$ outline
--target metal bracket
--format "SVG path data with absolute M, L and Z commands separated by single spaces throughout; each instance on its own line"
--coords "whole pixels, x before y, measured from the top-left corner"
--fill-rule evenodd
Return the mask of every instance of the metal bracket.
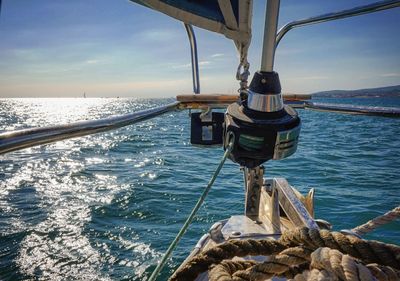
M 270 203 L 270 219 L 274 233 L 281 233 L 280 213 L 279 199 L 278 190 L 273 185 Z
M 279 233 L 288 227 L 287 222 L 282 223 L 282 218 L 286 218 L 296 227 L 301 227 L 305 226 L 311 228 L 318 228 L 318 223 L 314 220 L 312 215 L 313 213 L 313 190 L 311 190 L 307 196 L 303 196 L 295 189 L 283 178 L 265 178 L 261 193 L 261 197 L 259 214 L 259 218 L 263 223 L 272 228 L 273 233 Z
M 320 229 L 317 223 L 313 218 L 314 213 L 313 200 L 314 191 L 312 188 L 307 196 L 303 196 L 288 183 L 286 179 L 282 178 L 275 178 L 263 179 L 264 171 L 263 165 L 252 169 L 246 168 L 242 168 L 244 171 L 245 197 L 245 216 L 257 223 L 261 224 L 273 234 L 281 233 L 282 230 L 288 227 L 287 223 L 282 224 L 281 219 L 286 216 L 294 227 L 307 227 L 311 229 Z
M 252 169 L 245 168 L 244 171 L 246 193 L 245 206 L 245 215 L 254 220 L 258 219 L 259 212 L 260 198 L 261 189 L 263 184 L 264 167 L 260 166 Z
M 319 229 L 318 225 L 311 216 L 304 205 L 297 197 L 291 186 L 289 184 L 286 179 L 282 178 L 274 178 L 273 188 L 278 191 L 278 196 L 280 205 L 289 219 L 295 226 L 300 227 L 305 226 L 311 229 Z

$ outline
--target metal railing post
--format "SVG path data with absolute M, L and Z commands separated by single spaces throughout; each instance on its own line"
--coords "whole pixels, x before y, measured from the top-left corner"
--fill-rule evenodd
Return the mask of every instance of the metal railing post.
M 191 50 L 191 61 L 192 71 L 193 87 L 193 91 L 196 95 L 200 93 L 200 89 L 199 70 L 198 61 L 197 46 L 196 39 L 193 28 L 190 24 L 184 24 L 189 39 Z

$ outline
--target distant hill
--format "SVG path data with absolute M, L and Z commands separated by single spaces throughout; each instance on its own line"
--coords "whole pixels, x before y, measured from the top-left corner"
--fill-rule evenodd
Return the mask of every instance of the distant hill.
M 353 98 L 358 97 L 362 98 L 385 97 L 400 97 L 400 85 L 395 86 L 383 87 L 378 88 L 374 88 L 354 90 L 336 90 L 317 92 L 312 94 L 313 99 L 314 98 L 318 97 L 323 98 Z

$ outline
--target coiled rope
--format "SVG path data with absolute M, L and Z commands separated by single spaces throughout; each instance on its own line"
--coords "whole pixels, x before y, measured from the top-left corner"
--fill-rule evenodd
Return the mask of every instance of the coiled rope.
M 177 235 L 167 250 L 162 259 L 155 269 L 152 273 L 148 281 L 152 281 L 156 280 L 160 272 L 163 268 L 182 237 L 193 220 L 194 217 L 204 201 L 210 190 L 225 162 L 231 151 L 233 146 L 233 142 L 230 142 L 226 149 L 224 154 L 217 168 L 211 178 L 202 194 L 198 200 L 192 211 L 188 217 Z
M 193 280 L 201 273 L 209 270 L 209 281 L 255 281 L 268 279 L 274 276 L 288 278 L 296 281 L 313 280 L 381 280 L 389 281 L 400 280 L 400 247 L 395 245 L 382 243 L 377 241 L 370 241 L 337 232 L 304 228 L 300 228 L 290 231 L 284 232 L 279 240 L 231 240 L 206 251 L 196 256 L 170 278 L 171 281 L 188 281 Z M 230 261 L 234 257 L 257 256 L 259 255 L 270 256 L 267 261 L 260 263 L 253 261 Z

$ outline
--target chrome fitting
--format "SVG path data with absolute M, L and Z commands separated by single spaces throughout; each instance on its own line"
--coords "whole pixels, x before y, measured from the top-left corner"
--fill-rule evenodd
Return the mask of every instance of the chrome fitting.
M 248 93 L 247 105 L 249 109 L 262 112 L 275 112 L 283 109 L 283 99 L 281 94 L 259 94 L 249 90 Z

